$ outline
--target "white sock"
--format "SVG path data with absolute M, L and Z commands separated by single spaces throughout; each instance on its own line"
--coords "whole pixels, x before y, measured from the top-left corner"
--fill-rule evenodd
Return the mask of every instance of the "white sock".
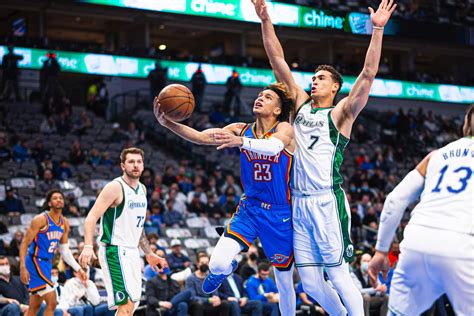
M 219 240 L 213 252 L 211 257 L 209 266 L 211 273 L 216 274 L 222 274 L 229 275 L 232 271 L 232 267 L 231 263 L 235 256 L 242 251 L 242 246 L 235 240 L 231 238 L 222 235 Z

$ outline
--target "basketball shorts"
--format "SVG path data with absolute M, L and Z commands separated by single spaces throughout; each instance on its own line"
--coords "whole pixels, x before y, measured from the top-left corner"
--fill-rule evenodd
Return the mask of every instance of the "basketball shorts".
M 107 293 L 108 309 L 115 309 L 120 305 L 124 305 L 130 300 L 136 303 L 140 301 L 142 290 L 142 277 L 140 257 L 138 248 L 134 248 L 112 245 L 100 244 L 98 256 L 100 264 L 102 268 L 105 286 Z
M 255 199 L 248 198 L 241 201 L 231 219 L 225 229 L 224 235 L 235 240 L 240 243 L 245 252 L 257 237 L 259 238 L 265 253 L 267 257 L 275 268 L 284 271 L 290 269 L 294 260 L 293 251 L 293 236 L 291 207 L 288 205 L 274 205 L 262 202 Z
M 304 194 L 296 191 L 292 192 L 293 216 L 295 261 L 297 267 L 314 266 L 325 266 L 329 267 L 342 265 L 343 261 L 350 262 L 354 261 L 354 247 L 350 238 L 350 208 L 347 199 L 343 190 L 339 188 L 322 190 L 311 194 Z
M 32 256 L 28 254 L 26 257 L 25 262 L 26 267 L 30 275 L 30 280 L 28 286 L 29 290 L 31 294 L 37 294 L 42 296 L 54 290 L 54 285 L 51 279 L 51 275 L 52 263 L 51 259 L 44 259 Z
M 405 230 L 404 239 L 400 246 L 401 252 L 398 263 L 395 269 L 391 284 L 389 303 L 389 308 L 392 313 L 398 315 L 418 315 L 429 309 L 442 294 L 447 294 L 456 315 L 474 315 L 474 255 L 472 249 L 474 249 L 474 236 L 445 230 L 414 225 L 410 223 Z

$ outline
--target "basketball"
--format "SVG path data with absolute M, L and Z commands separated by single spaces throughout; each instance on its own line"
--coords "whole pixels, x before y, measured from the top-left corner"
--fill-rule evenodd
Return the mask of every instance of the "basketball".
M 158 96 L 159 101 L 160 105 L 160 112 L 164 113 L 167 118 L 174 121 L 182 121 L 190 117 L 194 109 L 195 104 L 194 97 L 192 93 L 186 86 L 179 84 L 171 84 L 162 89 Z

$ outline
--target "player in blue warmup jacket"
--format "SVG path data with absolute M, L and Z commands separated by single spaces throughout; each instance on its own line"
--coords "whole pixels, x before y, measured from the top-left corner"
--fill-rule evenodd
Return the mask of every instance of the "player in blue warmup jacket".
M 293 101 L 288 95 L 283 84 L 272 84 L 261 91 L 254 103 L 253 112 L 257 120 L 252 124 L 240 123 L 233 123 L 221 129 L 217 128 L 209 129 L 199 132 L 187 126 L 168 120 L 160 111 L 158 98 L 154 102 L 155 115 L 160 124 L 187 140 L 197 144 L 219 146 L 218 150 L 228 147 L 240 147 L 241 177 L 244 193 L 237 209 L 216 246 L 210 261 L 210 272 L 203 283 L 203 291 L 210 293 L 214 292 L 235 268 L 237 264 L 233 257 L 243 250 L 246 251 L 252 242 L 259 237 L 265 252 L 275 268 L 275 274 L 280 295 L 280 311 L 283 316 L 294 315 L 296 300 L 292 279 L 293 263 L 293 236 L 289 184 L 294 149 L 293 128 L 287 121 L 294 105 Z
M 22 282 L 28 285 L 30 293 L 30 302 L 29 309 L 25 316 L 37 315 L 43 301 L 46 302 L 45 316 L 53 315 L 57 301 L 53 283 L 51 279 L 52 259 L 58 246 L 61 255 L 64 261 L 76 271 L 78 271 L 82 278 L 87 279 L 87 274 L 81 268 L 74 258 L 68 246 L 68 242 L 69 222 L 62 216 L 62 212 L 64 205 L 64 194 L 59 190 L 54 189 L 47 193 L 46 200 L 49 210 L 45 210 L 33 219 L 24 237 L 20 247 L 20 274 Z

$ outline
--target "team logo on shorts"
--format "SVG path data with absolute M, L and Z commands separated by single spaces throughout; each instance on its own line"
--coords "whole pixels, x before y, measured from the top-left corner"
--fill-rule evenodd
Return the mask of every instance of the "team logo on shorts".
M 125 298 L 125 294 L 123 292 L 119 291 L 115 293 L 116 301 L 119 302 L 123 301 Z
M 348 257 L 352 257 L 354 252 L 354 247 L 352 245 L 348 245 L 346 249 L 346 256 Z
M 271 262 L 274 262 L 281 263 L 287 260 L 290 257 L 280 254 L 275 254 L 275 255 L 271 257 Z

